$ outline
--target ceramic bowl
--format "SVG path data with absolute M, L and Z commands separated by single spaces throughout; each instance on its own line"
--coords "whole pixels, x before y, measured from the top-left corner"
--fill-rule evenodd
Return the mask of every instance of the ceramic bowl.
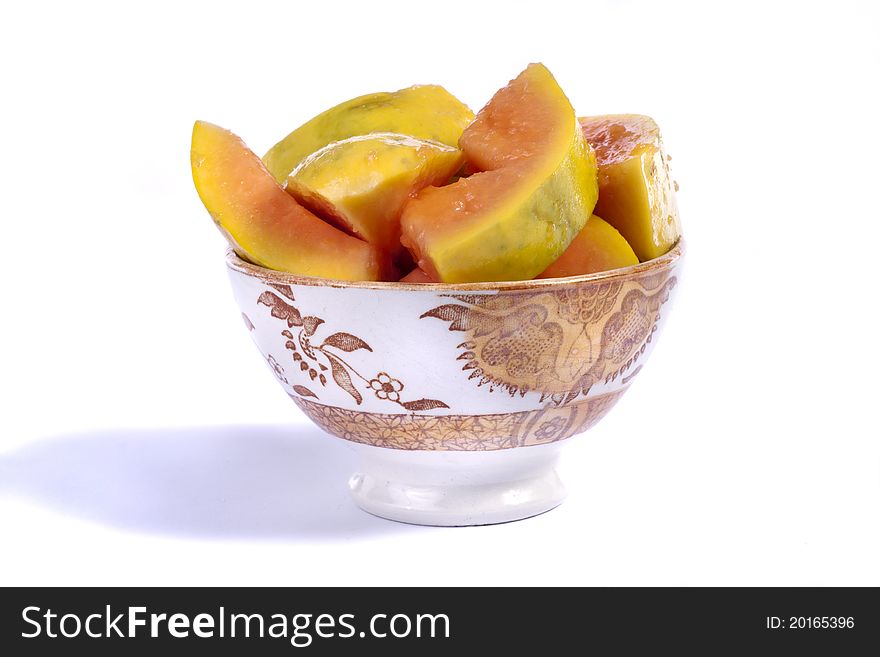
M 227 262 L 233 290 L 245 324 L 268 367 L 288 395 L 311 420 L 328 433 L 348 442 L 359 454 L 358 470 L 349 481 L 354 500 L 362 509 L 381 517 L 412 523 L 438 525 L 490 524 L 533 516 L 559 505 L 566 491 L 553 469 L 564 441 L 590 428 L 614 406 L 641 370 L 654 345 L 676 283 L 684 247 L 681 243 L 663 257 L 627 268 L 576 277 L 503 283 L 447 284 L 356 283 L 298 276 L 254 266 L 228 251 Z

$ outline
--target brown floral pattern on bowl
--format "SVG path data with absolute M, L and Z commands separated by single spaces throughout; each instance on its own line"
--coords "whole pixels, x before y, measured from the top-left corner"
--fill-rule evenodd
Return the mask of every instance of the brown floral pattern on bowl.
M 333 435 L 355 442 L 404 450 L 493 450 L 557 442 L 589 428 L 611 408 L 641 370 L 654 344 L 677 282 L 683 247 L 680 242 L 668 255 L 624 269 L 570 278 L 501 283 L 418 285 L 332 281 L 270 271 L 247 263 L 230 253 L 228 263 L 233 289 L 250 333 L 279 382 L 309 418 Z
M 327 432 L 350 441 L 377 446 L 409 450 L 492 450 L 543 444 L 559 441 L 587 430 L 605 415 L 624 393 L 620 391 L 590 398 L 562 407 L 549 406 L 538 410 L 515 413 L 476 415 L 458 415 L 386 414 L 361 412 L 317 403 L 292 395 L 293 399 L 311 420 Z
M 660 318 L 660 309 L 678 281 L 669 273 L 650 274 L 595 284 L 584 283 L 557 290 L 520 291 L 507 294 L 485 295 L 450 295 L 451 301 L 427 312 L 421 317 L 432 317 L 448 323 L 450 331 L 462 332 L 467 339 L 459 344 L 461 367 L 478 386 L 488 385 L 490 390 L 501 389 L 512 395 L 538 391 L 542 401 L 549 398 L 557 405 L 588 395 L 594 384 L 603 381 L 612 381 L 632 368 L 650 344 Z

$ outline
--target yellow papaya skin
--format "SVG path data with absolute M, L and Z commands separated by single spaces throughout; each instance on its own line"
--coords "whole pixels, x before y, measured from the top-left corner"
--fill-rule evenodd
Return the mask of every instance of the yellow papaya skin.
M 382 92 L 361 96 L 342 103 L 318 115 L 292 132 L 269 150 L 263 157 L 265 165 L 279 183 L 283 183 L 302 160 L 329 144 L 357 136 L 375 133 L 399 133 L 456 147 L 464 128 L 475 118 L 470 109 L 441 86 L 433 85 L 418 85 L 394 92 Z
M 659 257 L 671 249 L 681 236 L 681 226 L 675 195 L 674 183 L 671 177 L 658 126 L 650 117 L 639 115 L 607 115 L 591 117 L 581 117 L 579 121 L 587 139 L 596 151 L 599 171 L 599 196 L 595 211 L 622 234 L 642 261 Z
M 191 152 L 191 164 L 194 183 L 201 200 L 217 225 L 239 255 L 254 263 L 268 268 L 302 275 L 354 281 L 377 281 L 390 274 L 387 261 L 380 250 L 329 225 L 303 207 L 278 184 L 257 156 L 234 134 L 213 124 L 197 121 L 193 129 Z
M 392 133 L 372 133 L 332 143 L 311 154 L 298 165 L 288 179 L 287 189 L 300 203 L 348 231 L 377 246 L 397 260 L 406 254 L 400 240 L 400 213 L 409 197 L 426 186 L 445 184 L 462 165 L 464 155 L 458 148 L 440 143 Z
M 533 64 L 493 97 L 464 132 L 459 143 L 470 166 L 479 171 L 442 188 L 427 187 L 406 204 L 401 218 L 402 240 L 413 253 L 421 269 L 443 283 L 518 280 L 527 280 L 537 276 L 562 254 L 590 217 L 598 195 L 596 158 L 579 127 L 572 106 L 549 71 L 543 65 Z

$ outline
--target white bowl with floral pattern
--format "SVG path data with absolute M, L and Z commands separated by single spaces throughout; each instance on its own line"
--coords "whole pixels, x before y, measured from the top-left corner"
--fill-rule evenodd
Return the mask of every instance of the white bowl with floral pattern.
M 234 294 L 251 337 L 280 385 L 307 416 L 328 433 L 347 441 L 360 453 L 360 465 L 349 481 L 355 502 L 369 513 L 404 522 L 437 525 L 489 524 L 525 518 L 552 509 L 564 499 L 564 489 L 554 469 L 563 441 L 590 428 L 610 410 L 640 371 L 654 344 L 676 284 L 684 247 L 681 242 L 663 257 L 626 268 L 576 277 L 500 283 L 446 284 L 358 283 L 299 276 L 257 267 L 228 251 L 227 263 Z

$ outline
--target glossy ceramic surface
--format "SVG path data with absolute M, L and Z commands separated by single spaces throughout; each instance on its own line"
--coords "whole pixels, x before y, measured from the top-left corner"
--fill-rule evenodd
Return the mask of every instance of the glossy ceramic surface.
M 611 409 L 641 370 L 655 342 L 676 286 L 684 247 L 681 242 L 664 256 L 632 267 L 577 277 L 505 283 L 410 285 L 395 283 L 354 283 L 296 276 L 255 266 L 228 252 L 228 271 L 244 323 L 273 375 L 298 407 L 320 427 L 339 438 L 375 449 L 362 450 L 362 470 L 351 479 L 355 499 L 361 507 L 377 515 L 426 524 L 479 524 L 509 520 L 547 510 L 562 501 L 561 486 L 548 473 L 544 451 L 530 448 L 554 444 L 588 429 Z M 537 504 L 499 505 L 505 484 L 513 492 L 506 499 L 540 499 Z M 472 464 L 461 452 L 482 452 L 477 469 Z M 473 485 L 475 473 L 487 472 L 495 488 L 483 479 Z M 522 477 L 522 464 L 532 458 L 537 466 Z M 435 501 L 443 497 L 450 503 L 437 513 Z M 413 477 L 397 476 L 404 461 Z M 455 475 L 470 471 L 471 484 Z M 505 454 L 516 449 L 523 457 Z M 415 453 L 408 461 L 403 452 Z

